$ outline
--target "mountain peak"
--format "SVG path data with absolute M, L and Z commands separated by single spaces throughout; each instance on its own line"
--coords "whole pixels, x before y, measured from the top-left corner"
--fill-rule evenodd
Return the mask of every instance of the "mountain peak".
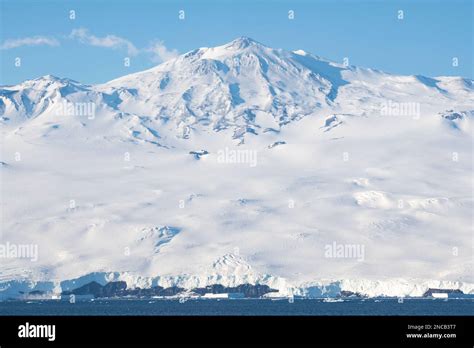
M 41 76 L 35 79 L 37 81 L 59 81 L 67 79 L 65 78 L 60 78 L 54 75 L 50 74 L 42 76 Z
M 242 37 L 239 37 L 230 42 L 230 43 L 226 46 L 235 48 L 240 49 L 246 48 L 253 45 L 259 44 L 258 42 L 249 37 L 244 36 L 240 36 Z
M 42 76 L 41 76 L 35 79 L 29 81 L 43 83 L 52 83 L 67 84 L 65 85 L 72 84 L 80 84 L 76 81 L 68 78 L 63 78 L 50 74 Z

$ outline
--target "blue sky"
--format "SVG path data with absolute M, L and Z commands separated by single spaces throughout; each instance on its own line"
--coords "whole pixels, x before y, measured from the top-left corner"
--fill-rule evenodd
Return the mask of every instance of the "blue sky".
M 72 78 L 84 83 L 100 83 L 130 73 L 150 68 L 163 60 L 198 47 L 220 45 L 240 36 L 248 36 L 269 46 L 291 50 L 301 49 L 340 62 L 348 56 L 350 64 L 374 68 L 397 74 L 420 74 L 428 76 L 449 75 L 473 77 L 473 0 L 434 0 L 378 1 L 354 0 L 350 1 L 312 0 L 285 1 L 279 0 L 201 1 L 197 0 L 179 1 L 125 0 L 112 1 L 90 0 L 75 1 L 57 0 L 36 1 L 30 0 L 1 0 L 0 44 L 1 64 L 0 85 L 13 84 L 48 74 Z M 178 19 L 180 9 L 185 11 L 185 20 Z M 294 20 L 288 19 L 288 10 L 294 10 Z M 21 67 L 15 67 L 16 57 L 21 57 Z M 70 10 L 75 10 L 76 19 L 69 19 Z M 124 66 L 124 57 L 130 57 L 130 66 Z M 453 67 L 453 57 L 457 57 L 459 66 Z M 399 10 L 403 11 L 404 19 L 398 19 Z

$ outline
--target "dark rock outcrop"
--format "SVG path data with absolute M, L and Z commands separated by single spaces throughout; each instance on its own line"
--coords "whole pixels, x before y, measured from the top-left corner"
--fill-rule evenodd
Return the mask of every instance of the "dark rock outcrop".
M 342 290 L 340 293 L 340 297 L 353 297 L 360 298 L 367 297 L 357 292 L 348 291 L 346 290 Z
M 202 150 L 198 151 L 190 151 L 189 154 L 193 155 L 196 160 L 199 160 L 201 157 L 209 154 L 209 152 L 205 150 Z
M 116 295 L 122 293 L 127 290 L 127 286 L 126 282 L 122 281 L 118 281 L 116 282 L 111 282 L 106 284 L 102 289 L 101 297 L 111 297 L 118 296 Z
M 247 298 L 258 298 L 269 292 L 278 292 L 278 290 L 273 289 L 265 285 L 255 284 L 257 285 L 247 284 L 242 284 L 235 287 L 226 287 L 222 285 L 218 284 L 213 285 L 202 288 L 198 288 L 192 289 L 192 292 L 201 295 L 208 293 L 216 294 L 229 293 L 242 293 Z
M 125 281 L 110 282 L 103 286 L 97 282 L 93 281 L 71 291 L 66 291 L 61 294 L 64 295 L 92 295 L 96 298 L 111 297 L 121 297 L 132 296 L 141 297 L 164 296 L 173 296 L 182 292 L 186 290 L 185 289 L 177 287 L 164 288 L 159 286 L 142 289 L 141 288 L 127 289 L 127 285 Z
M 174 286 L 166 288 L 159 286 L 148 288 L 139 288 L 127 289 L 127 284 L 123 281 L 109 282 L 104 286 L 94 281 L 73 290 L 63 292 L 62 295 L 92 295 L 96 298 L 124 297 L 129 296 L 144 298 L 156 296 L 174 296 L 178 294 L 186 292 L 186 289 Z M 250 284 L 242 284 L 235 287 L 226 287 L 219 284 L 215 284 L 202 288 L 196 288 L 191 290 L 194 294 L 201 295 L 208 293 L 216 294 L 231 293 L 241 293 L 247 298 L 260 298 L 265 294 L 271 292 L 279 292 L 267 286 L 258 284 L 254 285 Z
M 101 297 L 102 293 L 103 287 L 102 285 L 94 281 L 91 282 L 86 284 L 82 286 L 71 291 L 67 291 L 62 293 L 64 295 L 94 295 L 94 297 Z
M 423 297 L 430 297 L 434 294 L 432 293 L 445 293 L 449 295 L 463 295 L 464 293 L 459 289 L 443 289 L 429 288 L 423 295 Z

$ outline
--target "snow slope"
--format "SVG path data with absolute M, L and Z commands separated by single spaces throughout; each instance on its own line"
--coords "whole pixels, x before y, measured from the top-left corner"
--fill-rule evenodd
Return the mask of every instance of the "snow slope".
M 220 47 L 197 49 L 146 71 L 122 77 L 104 84 L 92 86 L 50 76 L 0 88 L 1 156 L 1 198 L 2 218 L 0 243 L 38 244 L 39 256 L 35 262 L 22 258 L 2 258 L 0 272 L 3 294 L 16 294 L 19 287 L 45 286 L 52 291 L 72 279 L 126 279 L 130 286 L 177 284 L 189 288 L 216 283 L 235 285 L 247 282 L 268 284 L 284 293 L 308 294 L 327 286 L 368 294 L 421 295 L 427 287 L 454 287 L 473 291 L 472 228 L 473 224 L 472 135 L 474 92 L 472 80 L 456 77 L 397 76 L 380 71 L 338 64 L 302 51 L 289 52 L 268 47 L 244 36 Z M 363 255 L 328 256 L 327 248 L 333 245 L 358 246 Z M 203 149 L 209 153 L 200 157 L 189 154 Z

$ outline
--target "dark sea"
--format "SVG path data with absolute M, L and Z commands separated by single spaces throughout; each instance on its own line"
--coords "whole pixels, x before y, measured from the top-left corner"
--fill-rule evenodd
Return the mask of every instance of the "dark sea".
M 468 315 L 474 315 L 474 299 L 451 299 L 447 300 L 435 299 L 406 299 L 401 303 L 396 299 L 348 299 L 343 302 L 327 302 L 317 299 L 296 299 L 292 302 L 287 300 L 253 299 L 218 300 L 214 299 L 181 301 L 166 299 L 146 299 L 141 300 L 133 299 L 98 299 L 91 301 L 78 301 L 72 304 L 66 301 L 46 300 L 22 301 L 10 301 L 0 302 L 0 315 L 69 315 L 84 315 L 107 316 L 111 315 L 170 316 L 203 316 L 220 315 L 252 316 L 256 315 L 271 316 L 323 316 L 366 315 L 372 316 L 389 315 L 445 315 L 449 316 Z

